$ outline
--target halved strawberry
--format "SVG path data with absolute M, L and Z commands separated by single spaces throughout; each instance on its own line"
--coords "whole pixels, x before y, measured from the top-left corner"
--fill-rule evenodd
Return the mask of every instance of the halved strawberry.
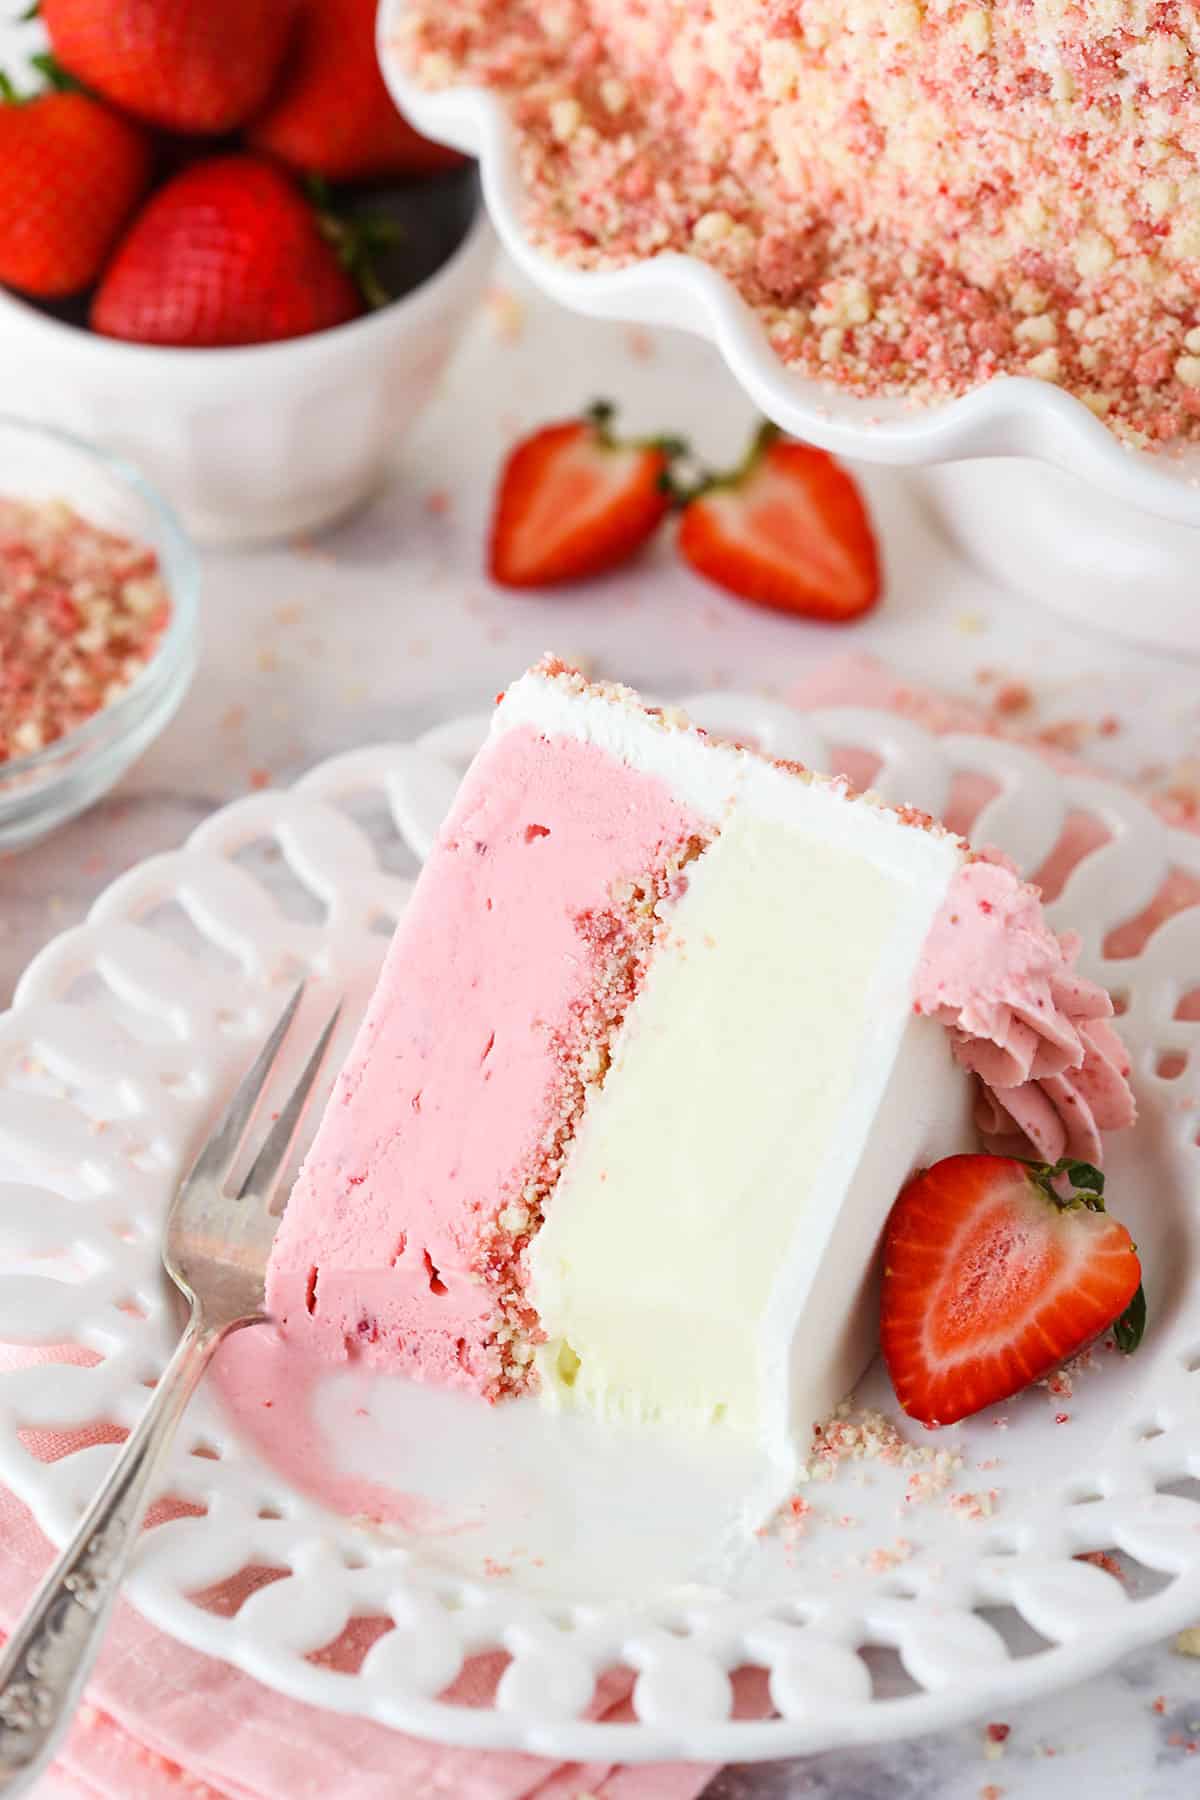
M 881 583 L 876 543 L 864 501 L 853 478 L 825 452 L 782 436 L 769 422 L 762 427 L 739 468 L 701 484 L 684 508 L 677 541 L 680 554 L 702 575 L 741 598 L 766 607 L 828 621 L 845 621 L 861 616 L 878 602 Z
M 1127 1229 L 1104 1213 L 1103 1176 L 1089 1165 L 1067 1160 L 1052 1167 L 995 1155 L 950 1156 L 912 1179 L 893 1206 L 885 1232 L 881 1329 L 882 1353 L 903 1410 L 927 1425 L 946 1425 L 1016 1394 L 1088 1345 L 1116 1320 L 1119 1347 L 1134 1349 L 1146 1317 L 1139 1260 Z
M 488 566 L 493 580 L 510 587 L 540 587 L 595 576 L 625 562 L 651 537 L 674 502 L 669 476 L 672 461 L 685 447 L 671 438 L 623 443 L 611 434 L 612 407 L 601 402 L 583 418 L 543 427 L 512 450 L 501 473 L 491 530 Z

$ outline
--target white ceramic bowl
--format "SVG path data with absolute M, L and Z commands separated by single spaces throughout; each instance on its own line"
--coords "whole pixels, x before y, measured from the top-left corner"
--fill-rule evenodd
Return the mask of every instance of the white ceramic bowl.
M 1074 397 L 1051 384 L 1021 377 L 1002 377 L 957 399 L 915 410 L 898 401 L 864 401 L 799 375 L 781 363 L 754 313 L 724 276 L 696 257 L 670 253 L 614 271 L 581 271 L 556 260 L 531 243 L 524 226 L 526 208 L 516 135 L 504 103 L 492 93 L 467 87 L 428 92 L 408 79 L 393 48 L 407 0 L 381 0 L 377 32 L 381 62 L 394 98 L 424 133 L 479 157 L 486 203 L 504 248 L 536 285 L 563 305 L 590 315 L 689 330 L 713 340 L 733 374 L 760 409 L 788 431 L 850 459 L 934 469 L 928 489 L 949 530 L 996 578 L 1102 628 L 1188 652 L 1200 650 L 1200 610 L 1190 600 L 1200 562 L 1200 447 L 1180 456 L 1129 451 Z M 1023 538 L 1023 551 L 1013 554 L 1013 537 Z
M 432 277 L 395 303 L 338 328 L 275 344 L 231 349 L 172 349 L 117 342 L 69 325 L 0 290 L 0 354 L 5 368 L 5 407 L 71 430 L 125 456 L 161 488 L 195 536 L 209 543 L 261 540 L 314 528 L 355 507 L 380 483 L 396 446 L 430 397 L 486 280 L 495 240 L 481 205 L 461 245 Z

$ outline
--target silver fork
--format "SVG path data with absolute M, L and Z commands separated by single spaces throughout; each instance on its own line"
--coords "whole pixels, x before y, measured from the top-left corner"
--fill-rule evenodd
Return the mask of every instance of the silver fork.
M 236 1195 L 226 1191 L 233 1164 L 286 1040 L 305 988 L 299 985 L 180 1188 L 167 1219 L 163 1250 L 165 1268 L 190 1305 L 187 1327 L 154 1390 L 153 1397 L 75 1533 L 50 1570 L 0 1657 L 0 1794 L 9 1797 L 25 1792 L 45 1765 L 73 1713 L 99 1649 L 145 1510 L 149 1489 L 186 1406 L 217 1346 L 233 1330 L 265 1321 L 265 1268 L 278 1221 L 270 1204 L 339 1017 L 339 1006 L 325 1025 L 296 1084 L 276 1118 Z

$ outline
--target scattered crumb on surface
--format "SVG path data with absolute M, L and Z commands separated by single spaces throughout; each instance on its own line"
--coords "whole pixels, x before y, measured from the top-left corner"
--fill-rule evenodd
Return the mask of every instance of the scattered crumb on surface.
M 494 283 L 487 289 L 484 300 L 485 316 L 495 337 L 506 344 L 514 344 L 523 336 L 526 320 L 527 310 L 523 301 L 507 287 L 499 283 Z
M 1045 747 L 1060 750 L 1069 754 L 1077 754 L 1083 749 L 1093 728 L 1087 720 L 1062 720 L 1040 728 L 1036 734 L 1036 741 Z
M 1111 1553 L 1101 1550 L 1077 1553 L 1074 1560 L 1090 1564 L 1098 1568 L 1118 1581 L 1124 1586 L 1128 1586 L 1128 1578 L 1126 1572 L 1116 1558 Z
M 1186 1629 L 1177 1634 L 1172 1646 L 1175 1652 L 1183 1656 L 1200 1658 L 1200 1624 Z
M 1004 1722 L 991 1722 L 986 1725 L 984 1732 L 983 1753 L 985 1758 L 990 1761 L 998 1760 L 1005 1754 L 1005 1744 L 1011 1733 L 1011 1726 Z
M 1031 710 L 1034 703 L 1033 694 L 1027 684 L 1017 681 L 1009 681 L 997 688 L 991 699 L 992 710 L 1002 716 L 1011 717 L 1025 714 Z
M 336 559 L 331 551 L 320 545 L 309 534 L 299 533 L 290 540 L 290 547 L 297 553 L 311 560 L 332 564 Z
M 959 1517 L 968 1521 L 975 1521 L 992 1516 L 999 1498 L 998 1489 L 992 1488 L 987 1490 L 958 1492 L 950 1496 L 947 1502 L 947 1508 Z
M 888 1572 L 911 1558 L 914 1553 L 914 1547 L 908 1539 L 896 1538 L 891 1545 L 874 1547 L 863 1559 L 863 1566 L 871 1573 L 878 1574 Z
M 848 1401 L 834 1411 L 831 1417 L 815 1426 L 809 1460 L 799 1478 L 817 1481 L 832 1480 L 840 1464 L 849 1461 L 877 1461 L 887 1466 L 910 1469 L 954 1471 L 962 1466 L 961 1456 L 955 1451 L 912 1444 L 886 1415 L 872 1408 L 856 1412 Z

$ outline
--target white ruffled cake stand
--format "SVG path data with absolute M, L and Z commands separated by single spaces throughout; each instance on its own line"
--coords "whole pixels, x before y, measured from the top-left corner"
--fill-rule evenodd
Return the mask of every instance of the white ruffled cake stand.
M 778 359 L 753 311 L 718 271 L 691 255 L 668 254 L 615 271 L 583 271 L 568 267 L 532 244 L 523 224 L 526 211 L 516 135 L 503 102 L 490 92 L 464 86 L 430 93 L 408 79 L 393 48 L 407 0 L 381 0 L 377 33 L 382 66 L 395 100 L 424 133 L 479 158 L 486 205 L 505 249 L 523 272 L 552 299 L 583 314 L 630 323 L 681 328 L 711 340 L 756 407 L 786 430 L 848 459 L 912 467 L 950 534 L 988 572 L 1086 625 L 1149 644 L 1200 656 L 1200 606 L 1196 602 L 1196 571 L 1200 566 L 1200 448 L 1152 453 L 1128 449 L 1075 398 L 1049 383 L 1022 377 L 1002 377 L 958 399 L 915 411 L 898 401 L 864 401 L 792 372 Z

